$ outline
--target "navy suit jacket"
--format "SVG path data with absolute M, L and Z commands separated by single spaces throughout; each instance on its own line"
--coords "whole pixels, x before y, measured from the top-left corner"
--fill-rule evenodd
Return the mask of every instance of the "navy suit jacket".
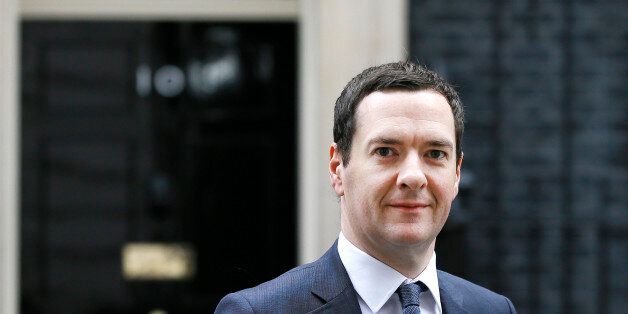
M 255 287 L 229 294 L 222 299 L 216 309 L 216 313 L 361 313 L 356 292 L 338 254 L 336 242 L 321 258 L 314 262 L 297 267 L 270 281 L 261 284 Z M 513 305 L 509 299 L 465 280 L 442 271 L 438 271 L 438 277 L 441 301 L 443 312 L 447 314 L 468 313 L 516 313 Z

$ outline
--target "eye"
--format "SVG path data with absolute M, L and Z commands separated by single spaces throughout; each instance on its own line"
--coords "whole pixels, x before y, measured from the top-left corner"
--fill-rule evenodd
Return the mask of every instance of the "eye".
M 438 159 L 442 159 L 446 157 L 446 156 L 445 152 L 438 150 L 432 150 L 428 152 L 428 156 L 429 158 Z
M 380 156 L 385 157 L 392 155 L 392 149 L 391 149 L 387 147 L 380 147 L 375 150 L 375 153 Z

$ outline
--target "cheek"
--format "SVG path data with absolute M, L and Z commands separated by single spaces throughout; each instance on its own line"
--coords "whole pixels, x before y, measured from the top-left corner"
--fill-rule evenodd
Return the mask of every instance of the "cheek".
M 360 193 L 368 195 L 376 193 L 380 190 L 384 189 L 387 184 L 390 175 L 387 171 L 383 171 L 375 169 L 368 169 L 370 170 L 365 170 L 356 175 L 352 176 L 353 186 L 354 190 Z
M 431 192 L 437 197 L 439 201 L 444 202 L 451 202 L 455 197 L 457 193 L 456 184 L 456 179 L 455 172 L 445 171 L 436 171 L 428 176 L 428 186 L 431 186 Z
M 380 173 L 370 173 L 366 176 L 354 177 L 351 181 L 351 192 L 350 199 L 356 210 L 362 213 L 362 215 L 369 216 L 377 215 L 381 203 L 391 189 L 390 182 L 394 184 L 394 180 L 390 180 L 387 176 Z
M 374 201 L 381 202 L 385 198 L 387 194 L 394 190 L 396 183 L 396 177 L 392 170 L 387 172 L 372 173 L 369 178 L 368 182 L 364 182 L 363 187 L 365 190 L 366 197 Z

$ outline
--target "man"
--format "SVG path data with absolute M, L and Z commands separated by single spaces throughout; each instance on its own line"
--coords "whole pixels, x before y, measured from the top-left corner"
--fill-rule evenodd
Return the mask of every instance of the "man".
M 463 157 L 461 143 L 464 125 L 463 107 L 455 90 L 434 72 L 409 62 L 397 62 L 369 68 L 351 80 L 336 101 L 334 119 L 334 142 L 331 146 L 329 168 L 331 184 L 340 201 L 341 215 L 341 232 L 338 239 L 325 255 L 315 262 L 295 268 L 277 278 L 256 287 L 227 295 L 219 304 L 216 312 L 270 312 L 293 313 L 316 312 L 357 313 L 515 313 L 514 307 L 508 299 L 455 276 L 436 270 L 435 241 L 447 219 L 452 202 L 457 194 Z

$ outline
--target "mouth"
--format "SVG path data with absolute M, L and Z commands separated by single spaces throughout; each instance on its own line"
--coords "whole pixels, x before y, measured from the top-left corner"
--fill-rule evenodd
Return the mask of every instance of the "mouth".
M 399 202 L 393 202 L 388 205 L 391 207 L 399 210 L 406 211 L 419 211 L 426 208 L 430 206 L 428 203 L 418 202 L 410 202 L 403 201 Z

